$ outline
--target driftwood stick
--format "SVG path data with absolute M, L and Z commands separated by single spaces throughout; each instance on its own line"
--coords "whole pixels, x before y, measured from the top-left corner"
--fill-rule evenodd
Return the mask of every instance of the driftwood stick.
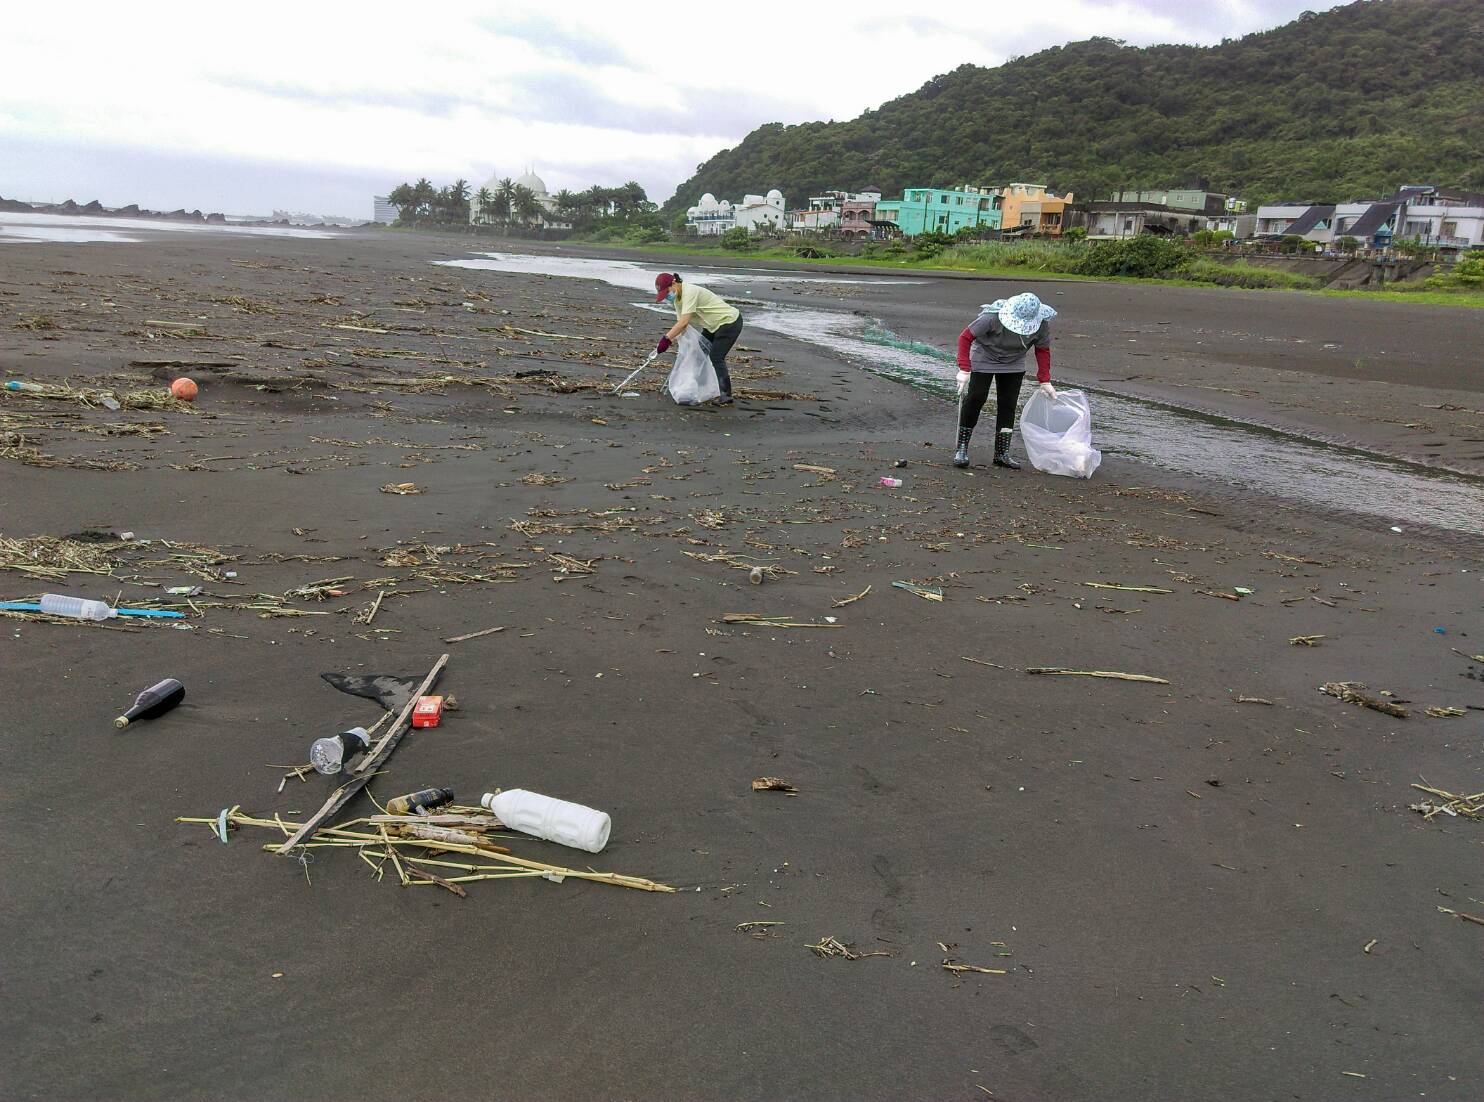
M 442 641 L 446 644 L 449 644 L 466 641 L 505 631 L 505 626 L 500 626 L 447 638 Z
M 427 693 L 437 680 L 450 656 L 444 653 L 438 660 L 385 733 L 364 757 L 359 765 L 330 796 L 322 807 L 291 835 L 276 851 L 287 856 L 296 846 L 312 837 L 330 818 L 338 813 L 365 785 L 391 754 L 400 739 L 410 727 L 410 714 L 418 699 Z

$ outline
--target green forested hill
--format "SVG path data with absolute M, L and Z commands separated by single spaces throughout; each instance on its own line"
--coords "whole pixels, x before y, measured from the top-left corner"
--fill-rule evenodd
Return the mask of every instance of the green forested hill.
M 1205 178 L 1212 188 L 1256 200 L 1340 201 L 1385 195 L 1403 183 L 1437 183 L 1484 190 L 1484 0 L 1364 0 L 1320 14 L 1307 13 L 1288 25 L 1211 47 L 1167 46 L 1136 48 L 1099 38 L 1051 49 L 989 69 L 968 64 L 932 80 L 918 90 L 846 122 L 759 126 L 739 145 L 709 159 L 665 207 L 667 212 L 683 209 L 708 191 L 726 199 L 779 186 L 794 206 L 825 189 L 878 185 L 891 197 L 905 186 L 1040 181 L 1091 199 L 1119 187 L 1186 185 Z

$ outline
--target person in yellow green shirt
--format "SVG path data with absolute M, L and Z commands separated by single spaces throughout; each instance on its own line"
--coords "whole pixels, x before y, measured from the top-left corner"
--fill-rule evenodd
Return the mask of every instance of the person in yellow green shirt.
M 725 359 L 742 331 L 743 321 L 739 311 L 713 292 L 703 287 L 685 282 L 678 273 L 661 273 L 655 278 L 656 301 L 673 303 L 678 321 L 657 344 L 656 352 L 662 355 L 692 322 L 698 324 L 710 347 L 710 359 L 716 373 L 720 391 L 717 405 L 732 404 L 731 381 Z

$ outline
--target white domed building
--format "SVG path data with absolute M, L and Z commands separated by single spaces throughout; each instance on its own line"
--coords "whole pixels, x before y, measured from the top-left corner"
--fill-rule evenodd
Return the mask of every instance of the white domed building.
M 765 195 L 747 194 L 735 205 L 726 200 L 718 201 L 712 193 L 704 194 L 697 205 L 687 209 L 687 227 L 702 236 L 718 235 L 730 229 L 740 227 L 752 233 L 764 232 L 771 229 L 782 229 L 785 225 L 785 199 L 778 189 L 772 189 Z
M 545 229 L 571 229 L 570 224 L 560 220 L 555 199 L 548 192 L 545 182 L 530 169 L 512 181 L 515 186 L 525 188 L 533 194 L 542 211 L 536 217 L 535 226 Z M 494 212 L 485 210 L 479 200 L 477 190 L 470 200 L 470 223 L 488 224 L 496 221 Z M 482 186 L 482 190 L 487 190 L 492 196 L 497 195 L 503 178 L 496 172 Z

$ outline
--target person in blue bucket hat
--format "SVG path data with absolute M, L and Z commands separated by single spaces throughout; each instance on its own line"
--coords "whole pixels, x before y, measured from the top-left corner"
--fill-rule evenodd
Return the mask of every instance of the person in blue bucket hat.
M 979 316 L 959 335 L 957 356 L 959 404 L 957 449 L 953 461 L 955 467 L 969 467 L 969 444 L 992 385 L 996 392 L 996 429 L 993 465 L 1017 470 L 1022 465 L 1010 457 L 1009 452 L 1019 394 L 1026 369 L 1025 356 L 1034 348 L 1039 386 L 1053 402 L 1057 393 L 1050 383 L 1051 357 L 1051 335 L 1049 321 L 1058 311 L 1042 303 L 1034 293 L 1026 292 L 983 305 Z

